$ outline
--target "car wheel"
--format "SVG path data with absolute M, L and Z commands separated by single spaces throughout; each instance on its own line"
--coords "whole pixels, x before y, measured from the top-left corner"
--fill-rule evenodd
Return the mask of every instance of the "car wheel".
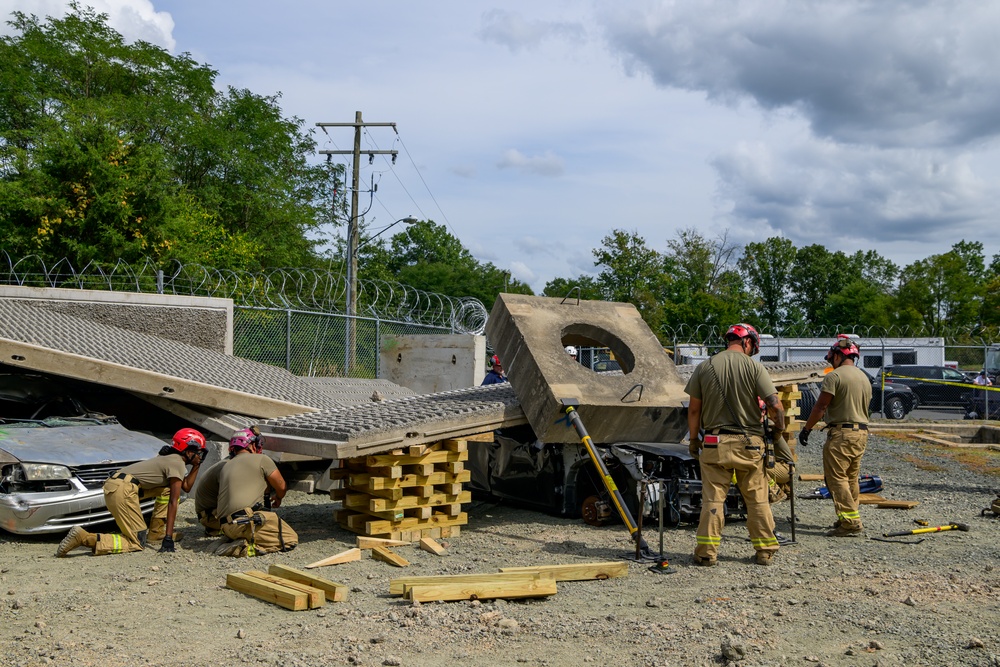
M 612 521 L 612 509 L 609 503 L 604 501 L 599 497 L 595 495 L 586 498 L 581 504 L 580 513 L 585 523 L 594 526 L 601 526 L 606 525 Z
M 902 400 L 897 396 L 887 398 L 885 405 L 884 416 L 889 419 L 903 419 L 906 415 L 906 410 Z

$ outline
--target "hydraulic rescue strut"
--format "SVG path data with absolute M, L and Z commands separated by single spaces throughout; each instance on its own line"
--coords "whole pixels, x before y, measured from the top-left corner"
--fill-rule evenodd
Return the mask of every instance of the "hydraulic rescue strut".
M 597 468 L 603 483 L 628 530 L 632 539 L 637 542 L 637 550 L 643 559 L 656 560 L 661 556 L 652 552 L 650 548 L 642 536 L 637 525 L 625 503 L 622 496 L 603 461 L 597 453 L 590 437 L 576 409 L 580 402 L 576 399 L 561 399 L 561 403 L 569 421 L 577 432 L 592 461 Z

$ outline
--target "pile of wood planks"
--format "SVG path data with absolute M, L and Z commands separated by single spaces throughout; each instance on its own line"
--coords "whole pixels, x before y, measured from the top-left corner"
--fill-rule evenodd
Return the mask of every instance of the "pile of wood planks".
M 343 460 L 341 468 L 331 471 L 333 478 L 341 481 L 341 487 L 331 490 L 331 499 L 343 501 L 343 508 L 336 513 L 336 522 L 347 530 L 363 535 L 395 540 L 416 541 L 423 537 L 448 538 L 459 536 L 460 526 L 467 524 L 468 518 L 461 505 L 471 501 L 471 493 L 462 488 L 472 475 L 465 469 L 469 441 L 493 441 L 492 432 L 462 439 L 449 439 L 426 445 L 417 445 L 381 454 Z
M 326 601 L 338 602 L 347 600 L 347 586 L 324 579 L 284 565 L 272 564 L 267 573 L 255 570 L 227 575 L 226 587 L 294 611 L 313 609 L 324 606 Z
M 628 563 L 621 561 L 508 568 L 501 568 L 499 573 L 406 577 L 390 580 L 390 594 L 415 602 L 496 599 L 511 599 L 545 597 L 557 593 L 556 583 L 560 581 L 577 581 L 623 577 L 628 574 Z
M 777 386 L 778 396 L 785 412 L 786 420 L 785 430 L 781 434 L 789 445 L 797 462 L 797 434 L 809 415 L 800 415 L 799 401 L 803 395 L 796 384 Z

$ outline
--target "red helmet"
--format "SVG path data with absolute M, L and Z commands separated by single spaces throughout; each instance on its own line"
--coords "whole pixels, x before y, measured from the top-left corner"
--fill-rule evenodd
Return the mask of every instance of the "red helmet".
M 751 356 L 755 355 L 759 352 L 760 346 L 760 337 L 754 326 L 744 323 L 740 323 L 731 326 L 724 337 L 728 340 L 735 339 L 750 338 L 752 345 L 752 349 Z
M 189 449 L 206 449 L 206 441 L 204 435 L 196 429 L 188 428 L 183 428 L 175 433 L 172 440 L 172 447 L 179 452 L 184 452 Z
M 490 359 L 491 365 L 494 366 L 500 366 L 501 364 L 499 357 L 497 355 L 493 355 Z
M 825 356 L 825 360 L 832 364 L 834 352 L 838 352 L 846 357 L 852 357 L 856 360 L 861 354 L 855 341 L 845 334 L 839 334 L 837 342 L 833 345 Z
M 259 438 L 255 432 L 248 428 L 237 431 L 230 440 L 229 445 L 229 449 L 230 453 L 238 449 L 243 449 L 255 445 L 259 442 Z

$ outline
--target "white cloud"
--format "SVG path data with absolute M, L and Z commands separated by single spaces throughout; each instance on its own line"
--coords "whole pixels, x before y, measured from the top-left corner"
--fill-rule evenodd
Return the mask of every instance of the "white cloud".
M 641 9 L 608 9 L 603 16 L 608 41 L 630 71 L 648 72 L 659 86 L 704 92 L 711 100 L 731 105 L 748 98 L 767 110 L 792 109 L 807 118 L 816 134 L 843 142 L 906 147 L 960 145 L 1000 133 L 1000 70 L 994 65 L 1000 58 L 1000 5 L 972 0 L 897 3 L 887 2 L 804 0 L 749 0 L 737 3 L 726 0 L 641 3 Z
M 523 262 L 516 260 L 510 262 L 510 269 L 513 277 L 527 284 L 533 283 L 537 277 L 537 273 L 531 269 L 528 265 Z
M 483 40 L 505 46 L 513 52 L 538 47 L 544 40 L 556 38 L 581 39 L 586 35 L 583 27 L 578 23 L 536 20 L 527 20 L 519 13 L 501 9 L 494 9 L 483 13 L 482 24 L 479 34 Z
M 123 35 L 127 41 L 146 41 L 172 51 L 177 46 L 172 34 L 175 26 L 172 18 L 169 12 L 157 12 L 150 0 L 81 0 L 82 7 L 92 7 L 98 14 L 107 13 L 109 25 Z M 69 0 L 0 0 L 0 15 L 6 21 L 14 10 L 41 17 L 65 15 L 69 8 Z M 4 23 L 0 28 L 0 32 L 9 33 L 11 28 Z
M 546 151 L 542 155 L 528 156 L 515 149 L 507 149 L 496 165 L 499 169 L 513 169 L 528 173 L 545 176 L 560 176 L 564 171 L 564 161 L 559 157 L 550 151 Z

